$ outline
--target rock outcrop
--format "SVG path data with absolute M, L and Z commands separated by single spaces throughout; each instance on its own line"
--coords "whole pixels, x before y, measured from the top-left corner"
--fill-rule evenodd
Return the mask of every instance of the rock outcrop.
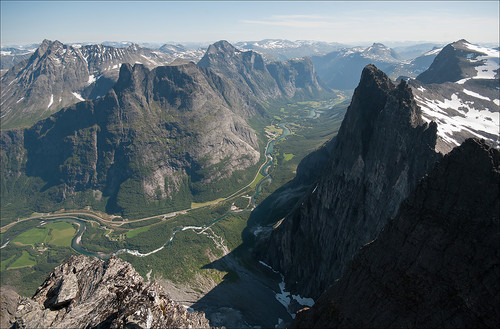
M 264 261 L 285 275 L 286 288 L 303 296 L 316 298 L 341 275 L 346 265 L 363 245 L 374 239 L 388 220 L 396 215 L 402 200 L 406 198 L 422 176 L 431 168 L 440 156 L 434 149 L 436 140 L 436 125 L 424 123 L 420 116 L 420 111 L 413 98 L 411 90 L 404 81 L 395 87 L 385 74 L 372 65 L 368 65 L 364 70 L 333 146 L 333 157 L 324 170 L 322 176 L 298 205 L 273 231 L 267 245 Z
M 196 312 L 188 313 L 184 307 L 172 301 L 158 283 L 145 281 L 133 268 L 130 264 L 118 258 L 112 258 L 106 261 L 84 256 L 72 256 L 53 271 L 32 298 L 20 298 L 15 317 L 14 328 L 193 328 L 209 328 L 208 321 L 202 312 Z
M 366 245 L 349 265 L 341 278 L 319 298 L 312 308 L 298 313 L 291 327 L 324 328 L 402 327 L 455 328 L 496 328 L 500 322 L 500 240 L 500 152 L 481 141 L 469 139 L 445 156 L 402 205 L 397 217 L 388 223 L 377 239 Z

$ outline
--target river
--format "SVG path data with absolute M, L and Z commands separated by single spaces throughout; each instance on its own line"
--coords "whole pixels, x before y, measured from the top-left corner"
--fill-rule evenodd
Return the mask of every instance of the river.
M 234 213 L 233 211 L 228 211 L 227 213 L 209 222 L 207 225 L 200 227 L 189 226 L 176 228 L 168 241 L 167 241 L 161 246 L 149 252 L 143 253 L 137 250 L 121 249 L 113 253 L 93 252 L 85 250 L 81 243 L 82 236 L 86 229 L 86 221 L 75 218 L 68 218 L 46 219 L 41 220 L 41 223 L 46 222 L 50 222 L 63 221 L 75 224 L 79 227 L 71 242 L 71 246 L 74 250 L 83 255 L 96 257 L 102 259 L 107 259 L 112 256 L 127 253 L 139 257 L 145 257 L 155 253 L 170 245 L 178 232 L 183 231 L 188 229 L 196 231 L 202 232 L 221 220 Z M 255 193 L 251 197 L 251 207 L 250 207 L 242 211 L 251 211 L 255 204 L 255 199 L 261 192 L 264 184 L 268 184 L 272 182 L 272 178 L 269 173 L 269 169 L 273 163 L 274 144 L 277 142 L 282 140 L 291 134 L 290 129 L 286 126 L 290 123 L 281 123 L 277 126 L 282 129 L 281 135 L 269 141 L 265 150 L 265 154 L 267 161 L 260 169 L 260 174 L 265 177 L 257 184 Z M 9 241 L 2 241 L 3 246 L 7 245 Z M 32 228 L 30 227 L 23 231 L 23 232 Z

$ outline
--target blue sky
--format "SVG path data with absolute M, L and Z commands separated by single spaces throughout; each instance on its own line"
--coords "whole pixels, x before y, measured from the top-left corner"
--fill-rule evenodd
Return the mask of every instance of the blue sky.
M 142 42 L 209 42 L 224 39 L 231 41 L 256 40 L 275 38 L 294 40 L 311 40 L 332 41 L 351 44 L 366 42 L 407 41 L 428 41 L 449 42 L 464 38 L 473 43 L 490 43 L 499 41 L 499 1 L 349 1 L 155 1 L 24 1 L 1 0 L 1 45 L 37 43 L 44 39 L 59 40 L 66 43 L 77 42 L 125 41 Z

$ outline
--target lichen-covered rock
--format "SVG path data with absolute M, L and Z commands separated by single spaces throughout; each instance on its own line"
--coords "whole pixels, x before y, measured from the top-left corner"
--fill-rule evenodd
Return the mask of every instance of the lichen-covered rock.
M 324 328 L 373 328 L 377 327 L 410 328 L 497 328 L 500 321 L 500 217 L 500 152 L 481 141 L 469 139 L 456 148 L 437 164 L 431 173 L 422 180 L 416 189 L 402 205 L 397 217 L 388 223 L 377 239 L 364 247 L 349 265 L 341 278 L 319 298 L 313 308 L 298 313 L 291 327 Z
M 90 327 L 111 328 L 209 328 L 208 322 L 203 313 L 198 312 L 188 313 L 184 307 L 172 301 L 156 281 L 145 282 L 129 263 L 114 257 L 106 261 L 84 256 L 72 256 L 64 263 L 56 268 L 37 291 L 32 299 L 28 298 L 21 298 L 17 308 L 15 326 L 23 328 L 86 328 Z

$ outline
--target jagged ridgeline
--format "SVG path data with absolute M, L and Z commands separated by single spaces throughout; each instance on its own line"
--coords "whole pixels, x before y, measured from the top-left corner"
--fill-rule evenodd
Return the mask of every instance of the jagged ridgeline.
M 273 231 L 265 248 L 263 258 L 270 265 L 284 274 L 287 287 L 305 296 L 316 298 L 338 278 L 359 248 L 373 239 L 390 218 L 396 214 L 400 204 L 440 156 L 435 150 L 437 124 L 425 123 L 421 117 L 421 110 L 416 104 L 409 86 L 403 81 L 397 86 L 381 71 L 371 64 L 364 68 L 359 85 L 356 89 L 338 134 L 330 143 L 332 156 L 315 184 L 298 205 L 282 221 Z
M 251 181 L 258 167 L 260 155 L 257 135 L 247 122 L 250 118 L 266 116 L 265 109 L 270 103 L 298 98 L 317 97 L 329 93 L 328 88 L 323 88 L 316 79 L 311 61 L 307 59 L 278 63 L 264 64 L 261 56 L 253 51 L 240 52 L 224 40 L 209 47 L 199 66 L 193 63 L 158 67 L 151 70 L 142 65 L 122 64 L 118 81 L 106 95 L 98 99 L 81 102 L 65 108 L 25 130 L 2 131 L 2 218 L 12 218 L 31 211 L 51 211 L 61 208 L 75 208 L 87 206 L 132 218 L 189 208 L 192 201 L 201 202 L 228 195 Z

